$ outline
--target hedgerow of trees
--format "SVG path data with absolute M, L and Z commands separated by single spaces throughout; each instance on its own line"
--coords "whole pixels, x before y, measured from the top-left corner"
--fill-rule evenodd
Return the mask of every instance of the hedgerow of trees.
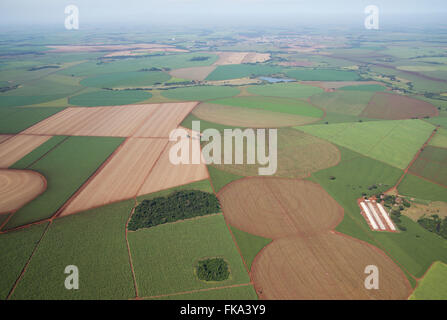
M 424 228 L 431 232 L 433 232 L 437 234 L 446 239 L 447 239 L 447 217 L 444 217 L 444 219 L 441 219 L 438 215 L 434 214 L 429 217 L 422 216 L 419 220 L 418 218 L 418 223 Z
M 209 281 L 222 281 L 228 279 L 230 273 L 229 268 L 227 263 L 224 259 L 220 258 L 210 258 L 212 259 L 207 259 L 199 261 L 196 270 L 197 275 L 200 280 Z
M 217 197 L 213 194 L 196 190 L 183 190 L 172 193 L 168 196 L 155 198 L 151 200 L 144 200 L 136 207 L 128 226 L 128 230 L 134 231 L 143 228 L 147 228 L 162 224 L 176 221 L 220 212 L 220 205 Z

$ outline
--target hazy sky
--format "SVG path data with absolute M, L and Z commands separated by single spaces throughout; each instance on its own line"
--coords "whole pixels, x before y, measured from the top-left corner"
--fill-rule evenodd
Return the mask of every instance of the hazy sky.
M 100 26 L 113 24 L 117 26 L 134 24 L 161 25 L 170 24 L 179 25 L 192 25 L 196 26 L 214 24 L 237 25 L 241 24 L 254 25 L 317 23 L 334 23 L 357 24 L 362 25 L 365 15 L 363 11 L 366 6 L 371 4 L 379 6 L 381 16 L 390 24 L 395 21 L 413 23 L 422 22 L 440 23 L 447 15 L 447 0 L 294 0 L 71 0 L 0 0 L 0 22 L 1 26 L 60 24 L 62 28 L 65 17 L 64 10 L 66 5 L 73 4 L 78 6 L 80 13 L 80 25 Z

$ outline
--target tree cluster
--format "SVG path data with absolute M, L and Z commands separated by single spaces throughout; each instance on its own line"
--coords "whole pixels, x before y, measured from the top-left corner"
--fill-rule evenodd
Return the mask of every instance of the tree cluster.
M 220 205 L 217 197 L 213 194 L 196 190 L 186 190 L 175 192 L 165 197 L 158 197 L 151 200 L 144 200 L 136 207 L 128 226 L 128 230 L 134 231 L 143 228 L 147 228 L 162 224 L 186 219 L 220 212 Z

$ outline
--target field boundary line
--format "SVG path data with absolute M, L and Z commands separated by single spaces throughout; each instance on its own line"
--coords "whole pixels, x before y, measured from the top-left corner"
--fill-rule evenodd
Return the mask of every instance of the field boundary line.
M 243 256 L 240 248 L 232 231 L 228 221 L 227 220 L 225 216 L 224 209 L 220 202 L 219 196 L 216 192 L 213 185 L 211 177 L 209 173 L 208 166 L 206 166 L 206 170 L 208 175 L 208 179 L 212 188 L 214 194 L 219 201 L 219 203 L 221 206 L 222 215 L 223 215 L 225 223 L 232 239 L 240 256 L 246 271 L 250 279 L 251 281 L 252 279 L 251 278 L 250 271 Z
M 177 292 L 168 294 L 157 295 L 153 296 L 148 296 L 142 297 L 139 299 L 161 298 L 171 296 L 175 296 L 184 294 L 188 294 L 200 292 L 204 292 L 230 288 L 243 287 L 253 285 L 252 281 L 247 283 L 230 285 L 226 286 L 217 287 L 200 289 L 193 290 L 181 292 Z
M 423 150 L 424 150 L 435 135 L 437 132 L 437 130 L 433 130 L 431 134 L 424 144 L 420 147 L 413 158 L 405 169 L 403 174 L 399 179 L 395 185 L 394 187 L 387 191 L 394 190 L 398 190 L 398 187 L 404 178 L 409 172 L 412 166 L 416 161 L 419 157 Z M 413 173 L 410 172 L 412 175 Z
M 10 300 L 10 299 L 16 288 L 18 284 L 21 280 L 27 269 L 30 263 L 42 240 L 46 234 L 50 227 L 52 223 L 50 220 L 47 226 L 41 236 L 39 240 L 36 244 L 28 260 L 22 270 L 19 276 L 16 280 L 7 297 L 6 296 L 6 300 Z
M 141 190 L 155 167 L 159 161 L 161 157 L 166 150 L 168 146 L 170 141 L 168 141 L 170 140 L 165 138 L 167 141 L 160 153 L 156 159 L 148 172 L 142 181 L 141 185 L 138 188 L 134 196 L 135 200 L 138 196 L 138 195 L 141 191 Z
M 134 270 L 133 262 L 132 258 L 131 251 L 128 239 L 128 225 L 135 210 L 137 205 L 137 201 L 136 197 L 134 198 L 135 202 L 134 206 L 130 212 L 129 216 L 125 225 L 125 239 L 127 247 L 129 260 L 130 267 L 133 279 L 133 281 L 135 292 L 135 298 L 139 298 L 138 288 L 135 271 Z
M 57 148 L 67 140 L 70 136 L 65 136 L 65 138 L 63 139 L 54 146 L 51 148 L 40 157 L 27 166 L 26 169 L 30 168 L 32 166 L 41 160 L 54 150 Z M 48 140 L 47 141 L 51 140 L 51 138 Z M 52 138 L 54 137 L 56 136 L 52 136 Z

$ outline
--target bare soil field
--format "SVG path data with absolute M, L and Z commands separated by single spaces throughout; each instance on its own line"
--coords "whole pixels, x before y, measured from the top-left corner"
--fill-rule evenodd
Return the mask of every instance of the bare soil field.
M 42 175 L 34 171 L 22 170 L 0 169 L 0 214 L 8 213 L 17 210 L 40 194 L 43 193 L 46 188 L 46 180 Z
M 168 139 L 140 139 L 130 138 L 125 142 L 99 172 L 86 183 L 81 191 L 70 200 L 68 204 L 61 213 L 61 217 L 67 215 L 119 201 L 135 197 L 139 189 L 144 182 L 163 150 L 168 142 Z
M 384 119 L 395 120 L 428 117 L 438 116 L 438 111 L 435 106 L 423 101 L 395 94 L 383 92 L 377 92 L 373 97 L 367 107 L 362 112 L 361 116 L 378 119 Z
M 308 61 L 304 61 L 305 60 L 301 61 L 293 61 L 281 62 L 277 64 L 283 66 L 301 67 L 308 67 L 313 65 L 315 63 Z
M 160 104 L 156 111 L 143 124 L 133 135 L 133 137 L 161 137 L 168 138 L 171 131 L 176 128 L 183 120 L 194 108 L 197 104 L 197 102 L 183 102 L 181 103 L 168 103 Z
M 270 54 L 268 53 L 262 53 L 250 52 L 246 54 L 242 61 L 242 63 L 261 63 L 266 61 L 270 59 Z
M 169 72 L 170 75 L 177 78 L 202 81 L 217 67 L 215 66 L 201 66 L 203 67 L 198 67 L 182 68 L 173 70 Z
M 7 168 L 12 165 L 23 157 L 30 152 L 51 138 L 51 136 L 34 136 L 19 134 L 5 141 L 1 144 L 0 151 L 0 168 Z
M 305 238 L 287 238 L 274 241 L 261 251 L 252 264 L 252 278 L 256 290 L 261 299 L 295 299 L 304 300 L 323 299 L 407 299 L 411 288 L 404 274 L 397 265 L 381 251 L 365 243 L 340 235 L 327 232 L 321 235 L 316 235 Z M 367 290 L 364 286 L 364 282 L 367 275 L 364 272 L 367 265 L 376 265 L 379 270 L 379 290 Z
M 148 104 L 146 105 L 133 105 L 113 107 L 82 107 L 68 108 L 43 121 L 24 131 L 28 134 L 40 134 L 65 135 L 88 136 L 104 136 L 127 137 L 131 136 L 144 122 L 147 118 L 151 116 L 160 105 L 154 104 Z
M 176 165 L 172 164 L 169 158 L 170 148 L 178 142 L 169 142 L 167 147 L 164 151 L 146 180 L 139 191 L 137 196 L 143 195 L 162 190 L 171 188 L 179 185 L 183 185 L 197 181 L 203 180 L 208 178 L 208 172 L 206 166 L 203 161 L 201 164 L 192 164 L 193 153 L 195 149 L 199 152 L 193 156 L 195 156 L 202 160 L 200 150 L 200 141 L 196 138 L 189 138 L 185 137 L 182 142 L 189 143 L 190 147 L 190 164 L 180 164 Z
M 272 128 L 292 126 L 297 125 L 301 125 L 317 121 L 320 119 L 315 118 L 277 112 L 266 111 L 266 110 L 242 108 L 208 103 L 201 103 L 193 111 L 194 115 L 203 120 L 231 126 L 235 126 L 257 128 Z
M 33 134 L 68 135 L 83 136 L 98 136 L 129 137 L 133 136 L 144 137 L 157 136 L 168 137 L 170 131 L 176 128 L 197 103 L 189 101 L 188 103 L 156 104 L 131 105 L 112 107 L 78 107 L 68 108 L 40 122 L 24 131 L 24 133 Z
M 306 85 L 310 85 L 322 88 L 326 91 L 329 91 L 339 89 L 343 87 L 349 86 L 362 85 L 369 85 L 378 84 L 380 85 L 382 83 L 375 81 L 301 81 L 302 84 Z
M 0 143 L 2 143 L 2 142 L 7 140 L 13 136 L 11 135 L 0 135 Z
M 243 179 L 234 182 L 223 188 L 219 195 L 226 219 L 233 226 L 239 229 L 252 234 L 272 239 L 294 236 L 309 236 L 332 229 L 340 222 L 343 216 L 343 210 L 336 201 L 332 199 L 322 187 L 310 181 L 259 177 Z
M 52 52 L 83 52 L 118 51 L 122 51 L 134 49 L 146 49 L 158 51 L 162 51 L 164 49 L 175 49 L 175 47 L 167 45 L 157 44 L 138 44 L 120 45 L 116 45 L 99 44 L 95 45 L 66 45 L 52 46 L 48 46 Z
M 212 52 L 218 54 L 219 58 L 214 64 L 215 66 L 224 65 L 236 64 L 249 63 L 253 63 L 264 62 L 270 59 L 270 54 L 265 53 L 245 52 Z
M 188 50 L 180 49 L 174 47 L 168 46 L 161 46 L 159 47 L 140 49 L 131 50 L 117 51 L 107 54 L 103 57 L 129 56 L 137 56 L 155 52 L 188 52 Z
M 410 283 L 396 264 L 379 249 L 361 241 L 332 231 L 343 219 L 343 208 L 333 199 L 326 192 L 321 186 L 310 181 L 272 178 L 246 178 L 232 182 L 222 189 L 218 195 L 222 205 L 224 215 L 229 224 L 243 231 L 274 240 L 257 254 L 253 262 L 250 275 L 258 295 L 262 299 L 406 299 L 411 291 Z M 367 290 L 364 285 L 366 276 L 364 268 L 369 265 L 378 266 L 380 275 L 379 284 L 380 290 Z

